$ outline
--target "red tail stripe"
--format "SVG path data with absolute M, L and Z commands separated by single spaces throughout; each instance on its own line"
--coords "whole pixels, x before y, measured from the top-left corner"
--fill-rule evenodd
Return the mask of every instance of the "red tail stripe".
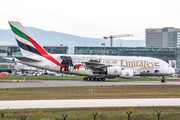
M 25 34 L 27 37 L 35 47 L 39 52 L 42 56 L 46 58 L 52 62 L 68 70 L 68 68 L 67 68 L 60 63 L 50 55 L 35 41 L 30 37 L 29 36 Z

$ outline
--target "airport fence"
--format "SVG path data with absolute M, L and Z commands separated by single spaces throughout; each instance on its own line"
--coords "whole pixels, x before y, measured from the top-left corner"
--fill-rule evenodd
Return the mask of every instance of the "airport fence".
M 132 118 L 128 119 L 128 116 L 118 117 L 98 117 L 98 116 L 94 119 L 93 115 L 91 118 L 87 118 L 81 117 L 77 118 L 67 117 L 65 118 L 61 117 L 51 118 L 46 120 L 174 120 L 179 120 L 179 118 L 173 117 L 171 118 L 161 117 L 158 119 L 157 116 L 155 117 L 146 118 L 142 117 L 130 117 Z M 22 117 L 21 120 L 32 120 L 27 118 L 29 117 Z M 46 118 L 42 118 L 41 120 L 45 120 L 47 119 Z
M 60 117 L 55 117 L 51 116 L 48 118 L 44 118 L 44 116 L 41 116 L 41 118 L 42 120 L 46 119 L 50 120 L 48 119 L 55 120 L 179 120 L 176 115 L 170 116 L 170 118 L 164 117 L 166 116 L 161 115 L 162 111 L 158 111 L 154 112 L 154 115 L 152 116 L 144 115 L 140 115 L 134 116 L 132 111 L 126 111 L 127 114 L 126 115 L 112 116 L 114 115 L 110 116 L 106 115 L 108 114 L 104 114 L 92 113 L 87 116 L 88 117 L 83 117 L 83 114 L 82 117 L 78 116 L 79 117 L 69 114 L 62 114 L 58 116 Z M 23 115 L 25 116 L 21 116 L 19 119 L 24 120 L 35 119 L 37 119 L 32 116 L 27 116 Z M 0 115 L 3 120 L 7 119 L 6 118 L 5 113 L 4 115 L 3 111 L 0 111 Z M 12 118 L 14 119 L 18 119 L 17 117 Z M 8 120 L 9 120 L 9 118 L 7 118 Z M 11 117 L 10 119 L 11 120 Z

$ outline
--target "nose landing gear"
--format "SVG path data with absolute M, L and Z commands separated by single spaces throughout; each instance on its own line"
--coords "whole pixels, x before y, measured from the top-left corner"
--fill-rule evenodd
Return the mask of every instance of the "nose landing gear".
M 161 83 L 166 83 L 165 77 L 163 77 L 161 81 Z

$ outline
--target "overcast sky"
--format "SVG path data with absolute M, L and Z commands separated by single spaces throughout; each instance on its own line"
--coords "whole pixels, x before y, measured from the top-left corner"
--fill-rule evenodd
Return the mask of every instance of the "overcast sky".
M 124 34 L 132 34 L 135 36 L 127 38 L 122 39 L 140 40 L 145 39 L 145 28 L 152 28 L 173 27 L 180 28 L 180 0 L 0 0 L 0 29 L 10 29 L 7 21 L 17 21 L 21 22 L 24 26 L 35 27 L 46 30 L 51 31 L 55 31 L 85 37 L 101 38 L 104 36 Z

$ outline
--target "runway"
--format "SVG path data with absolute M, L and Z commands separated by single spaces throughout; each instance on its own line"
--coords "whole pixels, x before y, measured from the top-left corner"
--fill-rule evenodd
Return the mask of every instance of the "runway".
M 39 80 L 40 81 L 41 81 L 41 83 L 33 83 L 29 82 L 29 84 L 28 81 L 36 81 L 38 82 L 38 80 L 31 80 L 26 80 L 28 82 L 23 83 L 24 82 L 20 83 L 21 82 L 15 83 L 2 83 L 0 84 L 0 88 L 15 88 L 32 87 L 51 87 L 68 86 L 91 86 L 108 85 L 180 85 L 180 82 L 170 82 L 162 83 L 159 81 L 119 81 L 115 82 L 107 81 L 84 81 L 70 80 Z
M 180 106 L 180 98 L 147 98 L 143 99 L 75 99 L 55 100 L 14 100 L 0 101 L 0 109 L 19 109 L 38 108 L 67 108 L 88 107 L 117 107 L 138 106 Z M 105 81 L 84 81 L 64 80 L 41 80 L 41 84 L 40 82 L 36 80 L 29 80 L 24 83 L 2 83 L 0 84 L 0 88 L 13 88 L 34 87 L 58 87 L 63 86 L 61 87 L 70 86 L 89 86 L 110 85 L 180 85 L 180 82 L 170 82 L 162 83 L 159 81 L 128 81 L 118 82 L 120 81 L 115 82 Z M 29 81 L 35 81 L 39 83 L 32 83 Z
M 180 106 L 180 98 L 152 98 L 148 99 L 81 99 L 55 100 L 19 100 L 5 101 L 1 101 L 0 104 L 0 109 L 19 109 L 38 108 L 69 108 L 88 107 L 119 107 L 138 106 Z

